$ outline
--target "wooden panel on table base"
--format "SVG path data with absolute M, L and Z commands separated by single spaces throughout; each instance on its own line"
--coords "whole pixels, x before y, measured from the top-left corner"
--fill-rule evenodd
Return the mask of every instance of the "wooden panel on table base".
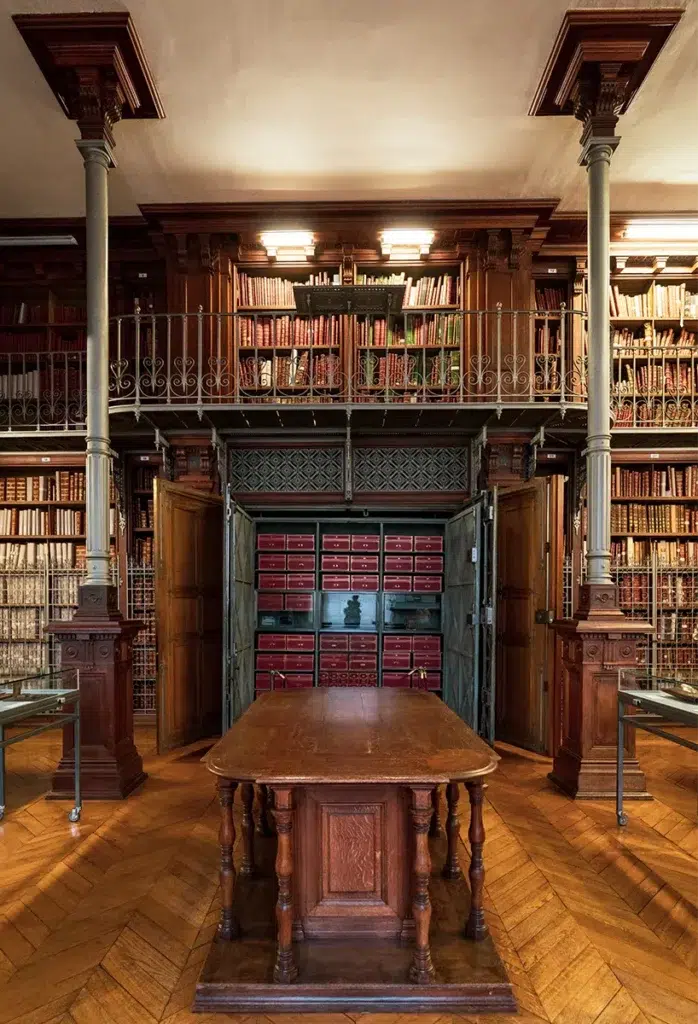
M 565 792 L 578 799 L 614 798 L 616 790 L 617 706 L 618 673 L 620 669 L 632 670 L 637 664 L 637 644 L 654 631 L 650 624 L 626 618 L 618 607 L 617 589 L 615 585 L 585 584 L 580 589 L 580 604 L 575 619 L 556 621 L 555 628 L 562 641 L 564 666 L 567 678 L 567 735 L 555 756 L 550 779 Z M 643 773 L 635 756 L 634 730 L 626 730 L 624 777 L 625 794 L 628 799 L 649 799 Z
M 83 799 L 123 799 L 146 779 L 141 758 L 133 742 L 132 642 L 142 623 L 123 619 L 118 609 L 118 595 L 115 587 L 83 585 L 79 589 L 79 605 L 72 620 L 50 622 L 46 630 L 53 634 L 60 646 L 62 667 L 79 669 L 80 675 L 81 707 L 81 785 Z M 64 729 L 62 758 L 52 779 L 49 799 L 74 799 L 74 737 L 72 726 Z

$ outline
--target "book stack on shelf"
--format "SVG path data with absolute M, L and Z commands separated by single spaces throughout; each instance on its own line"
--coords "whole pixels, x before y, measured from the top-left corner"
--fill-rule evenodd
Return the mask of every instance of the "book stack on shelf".
M 415 276 L 417 271 L 409 272 L 404 271 L 388 274 L 375 271 L 365 271 L 357 273 L 356 280 L 357 285 L 406 285 L 403 309 L 414 308 L 452 308 L 459 306 L 460 296 L 460 288 L 459 275 L 455 273 L 423 273 L 420 277 Z
M 275 348 L 340 347 L 340 318 L 335 315 L 327 316 L 321 315 L 310 318 L 299 316 L 286 316 L 257 315 L 241 317 L 239 321 L 240 341 L 240 348 Z
M 72 291 L 62 296 L 47 288 L 32 289 L 28 288 L 25 296 L 17 300 L 0 299 L 0 352 L 10 354 L 31 354 L 50 352 L 77 352 L 86 350 L 86 308 L 83 298 L 77 299 Z
M 298 285 L 326 287 L 341 284 L 341 278 L 338 272 L 321 271 L 311 274 L 304 270 L 297 271 L 295 278 L 273 275 L 266 271 L 257 275 L 240 269 L 237 276 L 238 310 L 251 309 L 295 309 L 293 286 Z
M 341 383 L 341 363 L 338 355 L 331 352 L 312 354 L 307 350 L 292 349 L 288 355 L 276 353 L 273 357 L 247 356 L 241 358 L 239 364 L 240 387 L 244 390 L 267 391 L 298 389 L 306 390 L 319 389 L 338 389 Z
M 561 353 L 562 335 L 561 330 L 562 308 L 567 302 L 567 289 L 564 285 L 544 286 L 537 283 L 534 294 L 536 314 L 535 337 L 535 355 L 544 357 L 553 356 L 558 357 Z

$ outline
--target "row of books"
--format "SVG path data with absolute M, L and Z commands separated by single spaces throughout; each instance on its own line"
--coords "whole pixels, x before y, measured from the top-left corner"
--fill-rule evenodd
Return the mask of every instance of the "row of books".
M 687 533 L 698 532 L 698 508 L 685 507 L 678 504 L 661 505 L 657 504 L 648 505 L 644 504 L 628 503 L 630 504 L 614 504 L 611 508 L 611 528 L 613 533 L 646 533 L 650 532 L 665 533 Z
M 339 346 L 340 334 L 340 318 L 335 315 L 328 316 L 322 315 L 310 318 L 283 316 L 274 317 L 270 316 L 246 317 L 239 318 L 240 347 L 258 347 Z
M 698 580 L 684 574 L 660 572 L 656 584 L 658 609 L 692 608 L 698 609 Z M 650 578 L 647 572 L 635 574 L 622 573 L 618 580 L 620 602 L 622 606 L 648 606 L 650 601 Z
M 698 541 L 640 540 L 630 537 L 612 541 L 611 546 L 611 559 L 615 566 L 639 567 L 651 565 L 653 552 L 656 552 L 657 565 L 671 568 L 694 567 L 698 568 Z
M 389 322 L 384 318 L 357 318 L 356 329 L 356 339 L 359 347 L 370 347 L 411 346 L 418 347 L 459 345 L 461 340 L 461 326 L 460 317 L 456 314 L 418 315 L 399 320 Z
M 698 365 L 667 363 L 660 365 L 649 365 L 635 366 L 625 363 L 622 367 L 621 379 L 614 383 L 615 394 L 664 395 L 688 395 L 698 392 Z
M 686 282 L 665 285 L 655 284 L 654 297 L 654 317 L 675 319 L 688 318 L 698 318 L 698 292 L 687 291 Z
M 653 401 L 636 402 L 627 397 L 617 407 L 615 411 L 615 424 L 617 428 L 627 426 L 690 426 L 693 421 L 690 400 L 683 402 L 664 402 L 661 398 L 657 398 Z
M 698 640 L 698 620 L 690 615 L 683 615 L 676 612 L 660 615 L 657 622 L 657 637 L 659 641 L 679 643 L 691 643 Z
M 650 291 L 633 294 L 622 293 L 618 285 L 613 285 L 609 290 L 610 308 L 610 316 L 615 317 L 638 318 L 645 317 L 650 319 L 653 315 Z
M 0 305 L 0 324 L 11 325 L 17 325 L 30 324 L 44 321 L 48 319 L 47 312 L 47 307 L 38 302 L 19 301 L 21 302 L 9 303 L 7 302 Z
M 327 286 L 341 284 L 339 274 L 332 275 L 327 272 L 319 272 L 315 274 L 310 274 L 307 278 L 293 281 L 279 277 L 255 276 L 240 271 L 238 278 L 238 306 L 253 306 L 261 308 L 274 308 L 295 307 L 293 285 Z
M 669 466 L 661 469 L 648 469 L 638 470 L 617 466 L 613 467 L 611 481 L 611 497 L 698 497 L 698 465 L 689 465 L 684 467 Z
M 16 537 L 33 536 L 69 536 L 85 535 L 86 517 L 85 511 L 61 508 L 0 508 L 0 535 Z M 111 507 L 110 512 L 110 534 L 115 535 L 116 521 L 115 509 Z
M 646 324 L 642 334 L 631 329 L 614 330 L 612 337 L 613 350 L 660 350 L 671 349 L 680 352 L 684 350 L 690 356 L 696 349 L 696 333 L 684 330 L 678 331 L 671 329 L 655 332 L 650 324 Z
M 275 355 L 273 359 L 258 357 L 246 357 L 240 360 L 239 367 L 241 388 L 262 388 L 275 389 L 306 387 L 339 387 L 341 380 L 341 367 L 339 357 L 332 353 L 315 355 L 311 361 L 309 351 L 292 350 L 290 355 Z
M 154 528 L 154 503 L 152 498 L 142 498 L 135 501 L 132 510 L 132 522 L 134 527 L 141 528 Z
M 0 476 L 0 501 L 30 501 L 85 500 L 85 470 L 75 470 L 73 471 L 62 471 L 33 475 L 16 475 Z
M 460 353 L 455 351 L 447 351 L 420 359 L 412 355 L 397 353 L 378 354 L 374 353 L 363 353 L 359 368 L 359 385 L 369 387 L 412 387 L 423 386 L 448 387 L 457 386 L 460 380 Z
M 135 564 L 141 567 L 153 567 L 153 538 L 149 537 L 145 538 L 139 538 L 134 539 L 133 548 L 133 556 Z
M 658 661 L 661 670 L 668 673 L 674 671 L 678 668 L 691 670 L 689 678 L 693 681 L 695 677 L 694 673 L 698 671 L 698 654 L 694 648 L 673 644 L 668 647 L 660 647 L 658 651 Z
M 389 274 L 381 274 L 367 273 L 357 275 L 357 285 L 398 285 L 405 284 L 405 293 L 403 307 L 428 306 L 435 307 L 458 304 L 459 298 L 459 279 L 457 275 L 445 274 L 437 276 L 433 275 L 426 275 L 416 280 L 405 272 Z
M 0 607 L 0 641 L 15 640 L 40 640 L 43 635 L 44 628 L 47 623 L 47 616 L 45 610 L 39 607 L 17 608 Z
M 21 543 L 7 542 L 0 542 L 0 570 L 38 569 L 47 566 L 66 569 L 77 568 L 84 568 L 86 563 L 86 545 L 63 541 L 38 542 L 30 541 Z
M 537 327 L 535 333 L 535 355 L 550 355 L 559 356 L 561 353 L 561 335 L 558 328 L 552 328 L 546 325 Z
M 133 476 L 133 485 L 136 490 L 150 490 L 153 486 L 153 482 L 158 473 L 158 466 L 136 466 Z
M 49 646 L 45 643 L 14 644 L 0 641 L 0 676 L 7 678 L 27 676 L 47 671 L 49 667 Z
M 79 584 L 83 578 L 84 574 L 82 569 L 66 571 L 50 571 L 48 567 L 20 572 L 15 575 L 15 570 L 0 573 L 0 606 L 35 606 L 50 607 L 52 612 L 58 607 L 71 607 L 77 605 Z
M 540 286 L 535 288 L 535 309 L 541 311 L 559 311 L 562 305 L 567 302 L 567 292 L 564 287 L 546 286 Z

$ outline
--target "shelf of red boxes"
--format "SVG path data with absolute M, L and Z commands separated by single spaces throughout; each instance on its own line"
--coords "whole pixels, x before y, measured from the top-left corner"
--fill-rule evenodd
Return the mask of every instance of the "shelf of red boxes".
M 321 577 L 321 589 L 327 591 L 377 592 L 379 588 L 379 566 L 380 536 L 376 534 L 325 534 L 322 538 L 322 552 L 320 561 Z
M 316 563 L 315 546 L 316 540 L 314 534 L 291 534 L 257 533 L 257 591 L 314 591 L 316 584 Z
M 387 592 L 441 593 L 443 589 L 444 560 L 443 555 L 443 537 L 438 535 L 396 535 L 389 534 L 384 537 L 383 572 L 383 590 Z
M 378 638 L 376 634 L 361 634 L 328 633 L 319 635 L 319 686 L 378 686 Z
M 315 637 L 313 633 L 259 633 L 257 639 L 257 651 L 255 657 L 255 684 L 258 691 L 277 689 L 312 687 L 314 679 Z
M 440 690 L 442 662 L 441 637 L 437 635 L 422 635 L 398 634 L 384 636 L 382 656 L 382 686 L 387 687 L 407 687 L 431 690 Z M 425 678 L 420 679 L 418 673 L 413 669 L 425 669 Z

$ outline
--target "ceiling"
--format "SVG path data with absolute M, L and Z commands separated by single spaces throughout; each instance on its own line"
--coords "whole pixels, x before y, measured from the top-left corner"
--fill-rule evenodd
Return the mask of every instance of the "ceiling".
M 115 127 L 117 167 L 110 177 L 111 214 L 135 215 L 141 203 L 440 198 L 445 199 L 560 198 L 560 211 L 584 209 L 584 171 L 577 166 L 580 126 L 570 118 L 531 118 L 526 114 L 566 9 L 573 7 L 686 7 L 685 13 L 619 127 L 622 141 L 612 163 L 612 206 L 615 211 L 698 211 L 698 0 L 578 2 L 559 0 L 181 0 L 0 0 L 0 217 L 70 217 L 84 214 L 81 160 L 73 143 L 77 127 L 65 118 L 11 19 L 12 13 L 130 10 L 166 111 L 165 121 L 127 121 Z

